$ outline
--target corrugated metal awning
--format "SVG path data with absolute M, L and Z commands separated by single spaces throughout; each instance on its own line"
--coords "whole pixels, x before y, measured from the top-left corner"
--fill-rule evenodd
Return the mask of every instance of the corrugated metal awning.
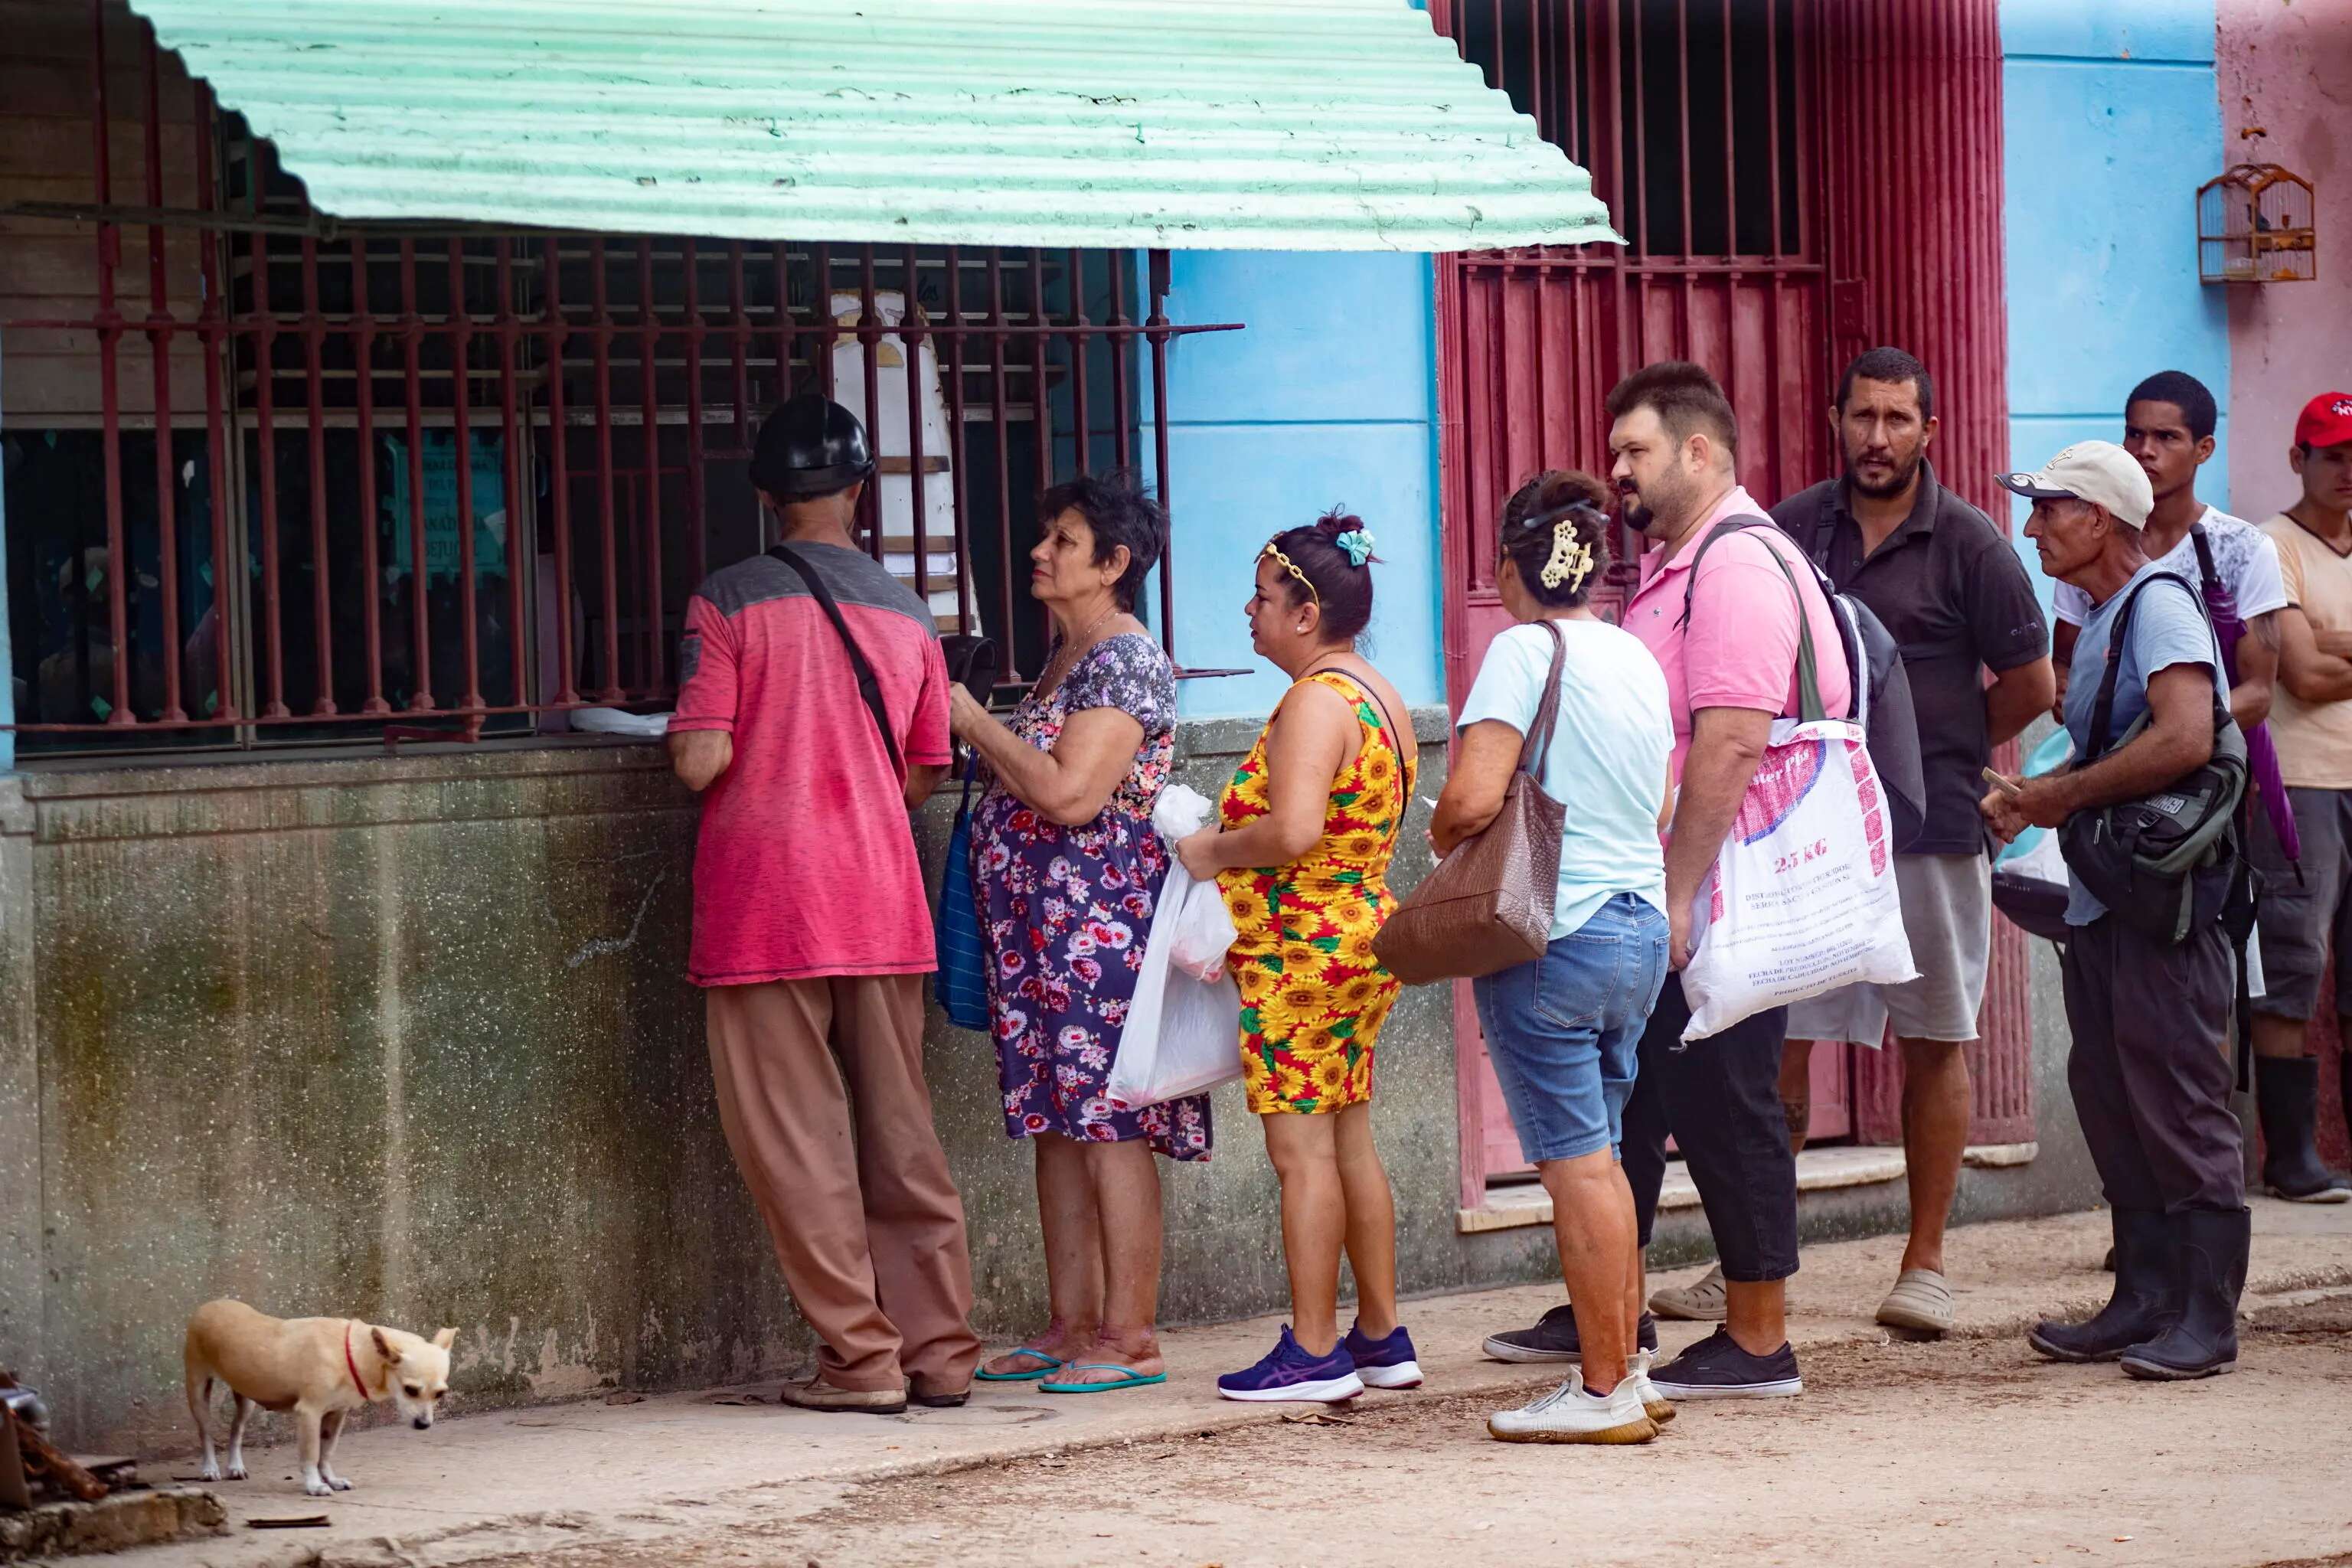
M 274 146 L 317 210 L 346 218 L 447 220 L 746 238 L 1118 247 L 1444 250 L 1616 239 L 1588 178 L 1402 0 L 130 0 L 196 74 Z

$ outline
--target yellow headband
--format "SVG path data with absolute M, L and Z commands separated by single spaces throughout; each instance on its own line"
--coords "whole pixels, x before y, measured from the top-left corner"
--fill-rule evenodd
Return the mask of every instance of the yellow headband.
M 1274 540 L 1270 540 L 1261 551 L 1261 558 L 1271 557 L 1302 585 L 1306 588 L 1319 609 L 1319 595 L 1313 584 L 1297 565 L 1279 548 Z

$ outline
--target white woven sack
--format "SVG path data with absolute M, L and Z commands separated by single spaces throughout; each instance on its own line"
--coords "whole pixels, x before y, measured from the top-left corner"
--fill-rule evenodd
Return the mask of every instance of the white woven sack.
M 1692 1013 L 1685 1041 L 1706 1039 L 1756 1014 L 1859 983 L 1896 984 L 1917 977 L 1902 920 L 1886 809 L 1860 724 L 1846 721 L 1780 719 L 1710 877 L 1702 883 L 1693 907 L 1693 957 L 1682 978 Z

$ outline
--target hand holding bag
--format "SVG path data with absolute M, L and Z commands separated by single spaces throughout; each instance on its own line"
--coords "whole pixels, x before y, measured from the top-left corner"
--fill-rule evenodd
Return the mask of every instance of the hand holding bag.
M 1485 829 L 1462 842 L 1394 909 L 1372 942 L 1374 954 L 1390 972 L 1406 984 L 1484 976 L 1541 956 L 1548 948 L 1555 907 L 1565 807 L 1544 792 L 1532 771 L 1541 765 L 1556 727 L 1566 646 L 1556 625 L 1539 621 L 1555 643 L 1546 687 L 1499 812 Z

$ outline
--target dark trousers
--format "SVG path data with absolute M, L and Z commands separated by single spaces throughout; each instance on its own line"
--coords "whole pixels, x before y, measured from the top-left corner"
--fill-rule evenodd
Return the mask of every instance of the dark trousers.
M 2234 1079 L 2227 1029 L 2234 997 L 2234 969 L 2225 936 L 2217 924 L 2206 923 L 2179 945 L 2164 942 L 2109 915 L 2073 931 L 2063 962 L 2064 1003 L 2073 1039 L 2067 1076 L 2082 1130 L 2111 1206 L 2151 1211 L 2236 1210 L 2244 1205 L 2242 1133 L 2229 1103 Z
M 1635 1200 L 1640 1243 L 1645 1247 L 1652 1237 L 1670 1135 L 1676 1143 L 1701 1196 L 1727 1281 L 1762 1282 L 1784 1279 L 1798 1271 L 1795 1164 L 1777 1085 L 1788 1010 L 1778 1007 L 1745 1019 L 1724 1032 L 1685 1046 L 1680 1038 L 1691 1014 L 1677 973 L 1667 977 L 1640 1042 L 1638 1078 L 1623 1115 L 1622 1168 Z

